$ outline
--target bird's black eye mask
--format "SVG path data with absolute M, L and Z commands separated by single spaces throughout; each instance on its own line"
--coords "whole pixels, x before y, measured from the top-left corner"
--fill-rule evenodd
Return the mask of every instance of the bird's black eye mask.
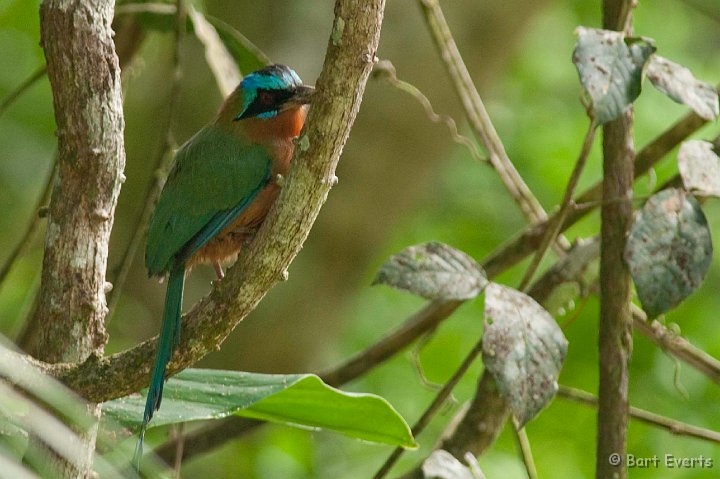
M 253 117 L 264 118 L 270 118 L 276 116 L 280 111 L 282 106 L 287 100 L 293 96 L 293 91 L 285 89 L 281 90 L 273 89 L 259 89 L 254 92 L 255 94 L 254 98 L 244 111 L 234 119 L 239 120 Z

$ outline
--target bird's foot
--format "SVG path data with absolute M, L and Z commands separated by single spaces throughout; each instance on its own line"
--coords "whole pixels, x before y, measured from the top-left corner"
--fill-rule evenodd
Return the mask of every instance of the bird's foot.
M 224 279 L 225 275 L 221 265 L 219 261 L 215 261 L 213 264 L 216 275 L 218 280 L 220 280 Z

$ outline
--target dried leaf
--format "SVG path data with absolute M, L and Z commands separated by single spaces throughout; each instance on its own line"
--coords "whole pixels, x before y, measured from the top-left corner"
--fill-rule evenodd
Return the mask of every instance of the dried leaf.
M 257 46 L 241 33 L 230 25 L 221 20 L 206 14 L 206 20 L 214 27 L 225 46 L 236 62 L 239 68 L 241 73 L 246 75 L 252 72 L 262 68 L 272 63 L 268 56 L 263 53 Z
M 711 84 L 697 80 L 687 68 L 654 54 L 647 67 L 647 76 L 655 87 L 670 98 L 679 103 L 689 106 L 701 117 L 707 120 L 717 119 L 719 113 L 718 96 L 716 88 Z
M 630 268 L 640 301 L 650 320 L 676 306 L 700 286 L 708 270 L 712 257 L 712 244 L 710 232 L 707 222 L 698 202 L 691 194 L 679 189 L 666 189 L 652 196 L 637 214 L 627 243 L 625 256 Z
M 216 82 L 221 93 L 224 97 L 228 96 L 237 86 L 241 79 L 240 71 L 233 57 L 224 44 L 214 26 L 205 19 L 204 15 L 190 6 L 188 13 L 193 25 L 195 35 L 205 47 L 205 56 L 208 64 L 214 75 Z
M 475 474 L 450 453 L 441 449 L 439 449 L 432 452 L 428 458 L 423 462 L 422 467 L 423 477 L 426 479 L 478 479 L 476 474 Z
M 530 297 L 523 293 L 491 282 L 487 287 L 485 302 L 485 333 L 483 339 L 483 360 L 485 365 L 495 378 L 499 391 L 508 403 L 512 412 L 521 427 L 537 415 L 541 409 L 551 401 L 557 390 L 557 381 L 566 353 L 568 343 L 561 330 L 549 313 Z
M 395 288 L 408 291 L 428 299 L 461 300 L 471 299 L 480 294 L 487 284 L 486 276 L 481 266 L 473 259 L 464 253 L 445 244 L 436 242 L 432 242 L 409 247 L 390 257 L 381 268 L 372 284 L 386 284 Z
M 643 68 L 655 50 L 651 40 L 644 38 L 626 38 L 622 32 L 579 27 L 576 31 L 578 38 L 573 55 L 573 61 L 577 68 L 582 85 L 590 97 L 592 114 L 599 125 L 618 118 L 640 94 Z
M 680 173 L 686 190 L 693 191 L 705 196 L 720 196 L 720 159 L 713 149 L 713 145 L 709 142 L 697 140 L 692 140 L 683 143 L 678 154 L 678 164 Z

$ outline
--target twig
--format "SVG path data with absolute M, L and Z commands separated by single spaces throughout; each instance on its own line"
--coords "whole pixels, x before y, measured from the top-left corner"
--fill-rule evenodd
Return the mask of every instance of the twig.
M 208 452 L 229 441 L 249 433 L 265 423 L 258 420 L 244 418 L 232 416 L 228 418 L 220 421 L 214 421 L 213 424 L 192 433 L 185 434 L 183 438 L 183 460 L 188 460 L 198 455 Z M 159 446 L 153 453 L 167 463 L 173 462 L 175 458 L 178 445 L 176 439 L 172 439 Z
M 676 334 L 657 321 L 648 322 L 646 314 L 635 305 L 631 305 L 634 329 L 644 335 L 664 351 L 694 368 L 720 386 L 720 361 L 692 344 L 685 338 Z
M 174 432 L 176 446 L 173 471 L 174 473 L 174 479 L 181 479 L 181 470 L 183 458 L 184 440 L 184 423 L 181 423 L 176 426 Z
M 450 422 L 450 426 L 442 436 L 444 438 L 436 448 L 446 450 L 457 458 L 462 458 L 467 452 L 478 455 L 492 444 L 500 433 L 510 413 L 507 403 L 500 395 L 492 375 L 485 369 L 481 376 L 473 399 L 468 407 L 464 409 Z M 424 479 L 420 465 L 402 476 L 402 479 Z
M 7 95 L 0 103 L 0 116 L 21 96 L 40 79 L 45 76 L 47 69 L 45 65 L 42 65 L 25 80 L 14 90 Z
M 0 289 L 2 286 L 7 276 L 18 259 L 24 256 L 28 249 L 31 245 L 41 219 L 39 211 L 49 200 L 52 189 L 55 176 L 56 158 L 47 174 L 46 181 L 33 209 L 33 214 L 32 219 L 28 224 L 22 236 L 0 269 Z
M 454 388 L 467 371 L 482 350 L 482 337 L 475 345 L 449 380 L 439 392 L 412 429 L 413 436 L 419 435 L 429 423 L 432 418 L 439 410 Z M 375 475 L 373 479 L 381 479 L 386 476 L 390 470 L 404 452 L 404 448 L 398 447 L 393 452 L 388 458 Z
M 334 386 L 339 386 L 361 376 L 374 367 L 405 348 L 420 336 L 436 328 L 439 323 L 451 315 L 463 302 L 457 301 L 441 301 L 437 300 L 430 303 L 406 320 L 400 327 L 383 338 L 379 341 L 335 368 L 319 373 L 320 377 L 328 384 Z
M 159 178 L 160 172 L 165 173 L 168 169 L 173 159 L 171 152 L 176 145 L 176 141 L 173 132 L 175 118 L 180 96 L 180 83 L 182 79 L 181 51 L 182 41 L 186 31 L 187 15 L 183 0 L 177 0 L 174 9 L 176 13 L 175 18 L 173 60 L 173 70 L 168 102 L 165 133 L 163 137 L 163 142 L 154 161 L 153 174 L 144 194 L 144 206 L 132 229 L 134 232 L 129 243 L 123 252 L 117 273 L 113 281 L 113 286 L 108 303 L 108 313 L 106 321 L 110 321 L 116 312 L 119 301 L 138 250 L 145 239 L 147 222 L 149 222 L 153 209 L 162 188 L 163 182 Z
M 655 164 L 688 137 L 704 126 L 708 122 L 692 112 L 687 114 L 649 143 L 636 156 L 634 174 L 635 178 L 647 173 Z M 483 261 L 483 267 L 489 276 L 495 276 L 521 261 L 529 254 L 536 250 L 547 229 L 554 219 L 555 215 L 541 223 L 529 226 L 522 231 L 504 245 L 497 249 Z M 602 198 L 602 182 L 598 182 L 575 199 L 572 203 L 581 204 L 592 202 L 600 202 Z M 573 210 L 569 212 L 561 227 L 562 232 L 576 223 L 590 212 L 592 209 Z
M 529 440 L 525 428 L 517 428 L 517 422 L 513 420 L 515 426 L 514 428 L 520 449 L 524 465 L 529 479 L 537 479 L 538 477 L 537 469 L 535 465 Z
M 421 353 L 433 337 L 434 330 L 425 334 L 418 339 L 413 346 L 409 354 L 410 361 L 414 368 L 418 379 L 421 385 L 430 390 L 437 391 L 442 388 L 442 384 L 431 382 L 427 377 L 422 362 Z M 451 397 L 449 402 L 453 403 L 455 400 Z
M 596 127 L 595 121 L 591 120 L 582 145 L 581 151 L 565 190 L 564 196 L 558 212 L 550 221 L 538 248 L 519 286 L 518 290 L 525 291 L 529 285 L 547 250 L 561 229 L 566 217 L 571 208 L 573 195 L 581 174 L 586 164 L 595 137 Z
M 415 98 L 422 106 L 427 116 L 432 122 L 445 124 L 450 131 L 451 137 L 454 142 L 463 146 L 468 150 L 473 158 L 480 162 L 488 162 L 489 160 L 481 155 L 476 144 L 469 139 L 458 132 L 456 121 L 451 116 L 438 114 L 435 112 L 430 101 L 417 87 L 410 83 L 401 80 L 397 78 L 395 67 L 389 60 L 381 60 L 375 66 L 372 75 L 383 78 L 395 87 L 407 93 Z
M 417 0 L 420 6 L 432 37 L 463 106 L 471 126 L 489 153 L 489 159 L 510 194 L 530 221 L 534 223 L 546 220 L 547 215 L 510 160 L 486 110 L 483 102 L 475 86 L 454 40 L 441 8 L 437 0 Z M 559 254 L 570 246 L 566 239 L 560 238 L 558 244 Z
M 684 3 L 697 12 L 708 18 L 715 22 L 720 23 L 720 12 L 717 11 L 717 9 L 712 8 L 705 4 L 696 0 L 684 0 L 683 4 Z
M 636 407 L 630 406 L 629 411 L 630 416 L 633 418 L 651 425 L 665 429 L 675 435 L 692 437 L 717 443 L 720 443 L 720 432 L 715 431 L 696 426 L 691 425 L 645 410 Z M 597 406 L 598 402 L 598 398 L 592 394 L 582 390 L 562 385 L 560 385 L 557 395 L 563 398 L 577 402 L 593 406 Z
M 176 5 L 156 2 L 157 3 L 127 3 L 116 6 L 116 16 L 129 15 L 141 13 L 151 13 L 169 15 L 175 15 L 176 11 Z

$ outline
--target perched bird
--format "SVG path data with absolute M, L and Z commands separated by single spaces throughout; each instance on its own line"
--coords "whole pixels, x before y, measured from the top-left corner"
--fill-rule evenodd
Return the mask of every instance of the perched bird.
M 296 73 L 285 65 L 271 65 L 246 76 L 235 91 L 224 101 L 214 121 L 200 130 L 177 151 L 174 164 L 161 193 L 149 226 L 144 262 L 151 276 L 168 276 L 162 324 L 139 438 L 134 461 L 138 468 L 146 429 L 154 413 L 160 407 L 167 365 L 180 339 L 182 297 L 186 272 L 198 263 L 213 263 L 219 280 L 223 278 L 222 261 L 234 257 L 253 237 L 279 193 L 278 176 L 287 174 L 294 151 L 294 141 L 303 127 L 308 107 L 314 88 L 304 85 Z

